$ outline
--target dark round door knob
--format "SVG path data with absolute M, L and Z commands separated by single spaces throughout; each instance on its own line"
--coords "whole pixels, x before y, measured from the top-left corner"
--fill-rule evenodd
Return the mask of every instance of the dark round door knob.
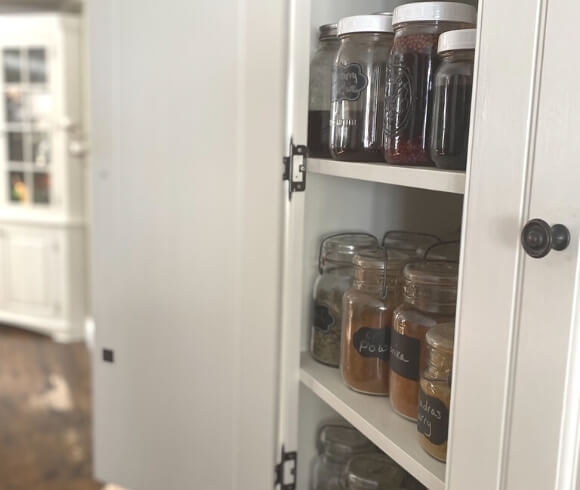
M 551 227 L 548 223 L 541 219 L 533 219 L 526 224 L 523 229 L 521 235 L 522 246 L 528 255 L 534 258 L 541 258 L 547 255 L 553 249 L 559 251 L 563 250 L 570 244 L 570 233 L 566 226 L 561 224 L 557 224 Z

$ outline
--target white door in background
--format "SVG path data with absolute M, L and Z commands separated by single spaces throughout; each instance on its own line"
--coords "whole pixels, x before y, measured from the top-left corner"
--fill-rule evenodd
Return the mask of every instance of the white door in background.
M 138 490 L 230 489 L 271 488 L 274 478 L 277 377 L 282 186 L 283 122 L 285 74 L 285 1 L 262 2 L 258 0 L 214 2 L 113 0 L 89 2 L 92 105 L 93 288 L 96 339 L 94 361 L 95 411 L 95 476 Z

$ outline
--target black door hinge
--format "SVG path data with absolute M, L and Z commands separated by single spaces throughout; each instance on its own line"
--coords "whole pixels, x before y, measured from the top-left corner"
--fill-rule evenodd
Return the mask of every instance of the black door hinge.
M 295 146 L 291 138 L 289 149 L 289 156 L 283 158 L 284 171 L 283 176 L 283 180 L 289 180 L 289 200 L 291 200 L 293 192 L 302 192 L 305 190 L 306 182 L 307 149 L 306 145 L 296 145 Z
M 297 451 L 286 452 L 284 446 L 282 446 L 280 463 L 275 466 L 275 487 L 279 486 L 281 490 L 296 490 L 297 461 Z

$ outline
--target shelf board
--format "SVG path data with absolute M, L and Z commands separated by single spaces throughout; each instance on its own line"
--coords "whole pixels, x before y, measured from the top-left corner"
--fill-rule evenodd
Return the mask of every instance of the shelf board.
M 371 163 L 347 162 L 312 158 L 307 161 L 307 172 L 381 183 L 459 194 L 463 194 L 465 190 L 465 172 L 461 171 L 443 170 L 433 168 L 390 165 L 383 163 Z
M 356 393 L 345 386 L 342 380 L 338 369 L 322 365 L 313 360 L 308 352 L 301 355 L 300 381 L 362 433 L 412 475 L 431 490 L 445 490 L 445 465 L 428 455 L 419 445 L 415 423 L 402 418 L 393 412 L 388 399 L 384 397 L 377 397 Z

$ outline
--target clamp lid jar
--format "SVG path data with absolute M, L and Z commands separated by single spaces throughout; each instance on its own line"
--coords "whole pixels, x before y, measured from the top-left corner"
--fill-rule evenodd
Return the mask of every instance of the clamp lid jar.
M 332 235 L 322 240 L 319 255 L 319 274 L 314 286 L 314 308 L 311 335 L 311 354 L 315 360 L 335 367 L 339 366 L 342 322 L 342 301 L 344 292 L 352 286 L 354 270 L 352 261 L 355 254 L 363 250 L 374 249 L 378 246 L 378 239 L 372 235 L 364 233 L 342 233 L 340 234 Z

